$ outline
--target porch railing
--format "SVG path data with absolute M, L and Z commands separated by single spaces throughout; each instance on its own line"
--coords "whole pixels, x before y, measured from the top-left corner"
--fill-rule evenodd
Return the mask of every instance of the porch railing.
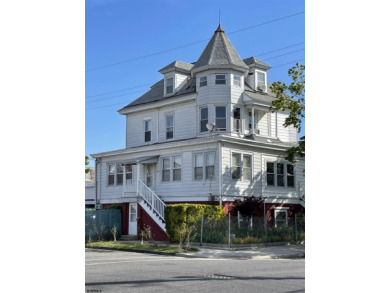
M 164 214 L 165 204 L 154 192 L 154 191 L 149 188 L 145 183 L 138 179 L 128 179 L 130 180 L 126 180 L 126 184 L 124 187 L 124 192 L 133 192 L 137 194 L 142 197 L 143 200 L 152 208 L 153 212 L 155 212 L 157 216 L 164 220 Z

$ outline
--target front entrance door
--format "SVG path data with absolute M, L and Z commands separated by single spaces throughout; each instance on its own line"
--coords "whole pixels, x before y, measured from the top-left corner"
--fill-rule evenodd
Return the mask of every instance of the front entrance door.
M 154 165 L 152 164 L 147 164 L 146 166 L 145 164 L 146 173 L 145 171 L 146 176 L 145 180 L 146 184 L 150 189 L 154 189 Z
M 137 235 L 137 203 L 129 203 L 129 235 Z

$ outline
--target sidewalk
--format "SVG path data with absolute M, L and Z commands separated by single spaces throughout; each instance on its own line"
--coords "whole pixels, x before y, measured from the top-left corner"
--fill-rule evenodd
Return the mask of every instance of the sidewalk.
M 225 249 L 219 248 L 214 248 L 197 246 L 195 247 L 200 250 L 197 252 L 189 252 L 177 253 L 176 256 L 189 257 L 204 258 L 227 259 L 288 259 L 305 258 L 305 245 L 284 245 L 282 246 L 275 246 L 252 248 L 245 249 L 239 250 L 234 250 L 226 248 Z

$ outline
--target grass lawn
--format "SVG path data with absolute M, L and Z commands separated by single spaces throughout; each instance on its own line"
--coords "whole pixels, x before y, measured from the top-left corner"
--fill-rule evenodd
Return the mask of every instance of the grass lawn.
M 115 248 L 126 249 L 141 250 L 156 251 L 174 253 L 179 253 L 182 251 L 179 251 L 178 247 L 174 247 L 166 245 L 162 245 L 154 246 L 149 244 L 131 243 L 116 242 L 110 241 L 104 241 L 100 242 L 92 242 L 86 243 L 85 247 L 90 248 Z M 195 248 L 191 248 L 190 251 L 192 252 L 199 251 L 199 250 Z

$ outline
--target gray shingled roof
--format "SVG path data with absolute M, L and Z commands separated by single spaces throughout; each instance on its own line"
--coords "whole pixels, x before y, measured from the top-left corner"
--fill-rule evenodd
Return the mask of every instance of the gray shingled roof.
M 272 67 L 255 57 L 250 57 L 243 60 L 248 66 L 252 64 L 254 64 L 263 69 L 267 70 L 271 68 Z
M 267 83 L 268 87 L 268 91 L 267 93 L 263 93 L 256 91 L 253 90 L 249 85 L 245 83 L 244 86 L 245 91 L 244 92 L 253 102 L 257 102 L 266 104 L 271 106 L 272 105 L 272 101 L 276 100 L 276 96 L 270 89 L 271 83 Z
M 250 69 L 243 61 L 229 40 L 226 36 L 223 30 L 219 27 L 215 32 L 213 36 L 209 42 L 193 68 L 193 70 L 204 66 L 208 66 L 210 67 L 214 66 L 217 68 L 222 65 L 233 65 L 243 67 L 246 69 Z
M 184 71 L 190 73 L 190 71 L 194 66 L 194 64 L 191 64 L 177 60 L 176 60 L 158 71 L 161 72 L 172 70 L 179 70 Z
M 186 94 L 190 93 L 195 92 L 195 83 L 193 79 L 189 80 L 188 88 L 186 84 L 177 92 L 173 95 L 164 97 L 164 79 L 162 79 L 151 87 L 151 89 L 143 95 L 132 102 L 126 106 L 119 110 L 120 111 L 126 108 L 139 105 L 144 104 L 155 102 L 172 98 Z

